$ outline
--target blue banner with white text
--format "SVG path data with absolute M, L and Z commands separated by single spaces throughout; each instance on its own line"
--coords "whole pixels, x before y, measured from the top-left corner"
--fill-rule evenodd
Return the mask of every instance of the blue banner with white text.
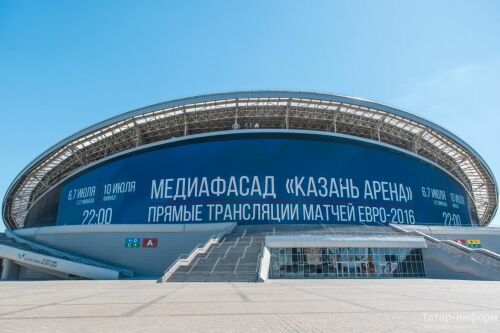
M 467 194 L 459 182 L 436 165 L 405 152 L 372 142 L 331 135 L 292 131 L 288 133 L 279 132 L 234 133 L 187 138 L 139 150 L 99 164 L 73 177 L 62 185 L 57 225 L 114 224 L 163 224 L 237 222 L 241 224 L 282 224 L 295 223 L 354 224 L 377 225 L 390 223 L 459 226 L 472 225 Z

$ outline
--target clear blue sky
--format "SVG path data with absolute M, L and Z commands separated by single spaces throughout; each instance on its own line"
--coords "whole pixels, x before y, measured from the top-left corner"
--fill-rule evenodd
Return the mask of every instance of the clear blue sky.
M 500 1 L 237 1 L 0 1 L 0 157 L 0 192 L 2 196 L 17 173 L 42 151 L 69 135 L 98 121 L 135 108 L 175 98 L 214 92 L 254 89 L 289 89 L 337 93 L 377 100 L 406 110 L 429 119 L 452 131 L 473 146 L 486 159 L 498 179 L 500 174 Z M 500 227 L 500 215 L 493 223 Z

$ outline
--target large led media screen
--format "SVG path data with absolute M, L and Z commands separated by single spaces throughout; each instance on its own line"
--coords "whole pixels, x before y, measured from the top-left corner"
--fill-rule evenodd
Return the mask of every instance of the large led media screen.
M 59 186 L 57 211 L 53 222 L 58 225 L 125 224 L 161 224 L 237 222 L 241 224 L 279 224 L 302 223 L 382 225 L 390 223 L 459 226 L 474 224 L 469 207 L 468 194 L 457 180 L 435 164 L 410 153 L 372 141 L 345 136 L 302 131 L 279 131 L 235 131 L 176 139 L 126 153 L 91 166 L 70 177 Z

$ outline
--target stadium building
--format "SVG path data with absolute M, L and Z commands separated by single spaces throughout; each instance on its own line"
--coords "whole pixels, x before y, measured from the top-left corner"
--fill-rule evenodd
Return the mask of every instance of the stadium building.
M 500 230 L 488 226 L 498 208 L 498 188 L 495 178 L 485 161 L 466 142 L 434 123 L 398 109 L 362 99 L 325 94 L 282 91 L 253 91 L 207 95 L 175 100 L 146 107 L 122 114 L 87 128 L 58 143 L 40 155 L 20 172 L 5 193 L 2 210 L 6 231 L 0 235 L 0 257 L 2 261 L 2 279 L 29 279 L 84 278 L 91 279 L 154 278 L 160 281 L 265 281 L 269 279 L 312 278 L 442 278 L 500 280 Z

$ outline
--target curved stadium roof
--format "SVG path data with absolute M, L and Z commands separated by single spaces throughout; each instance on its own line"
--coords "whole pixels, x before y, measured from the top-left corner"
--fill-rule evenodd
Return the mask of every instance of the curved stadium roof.
M 300 129 L 333 132 L 371 139 L 404 149 L 436 163 L 455 176 L 473 197 L 480 224 L 484 226 L 491 222 L 498 205 L 498 192 L 496 180 L 484 160 L 470 146 L 448 131 L 424 119 L 398 109 L 362 99 L 326 94 L 283 91 L 251 91 L 206 95 L 174 100 L 149 106 L 122 114 L 91 126 L 58 143 L 40 155 L 19 174 L 8 189 L 3 201 L 3 218 L 8 228 L 22 228 L 26 215 L 32 204 L 53 186 L 81 167 L 109 156 L 139 146 L 172 138 L 201 133 L 235 129 Z

